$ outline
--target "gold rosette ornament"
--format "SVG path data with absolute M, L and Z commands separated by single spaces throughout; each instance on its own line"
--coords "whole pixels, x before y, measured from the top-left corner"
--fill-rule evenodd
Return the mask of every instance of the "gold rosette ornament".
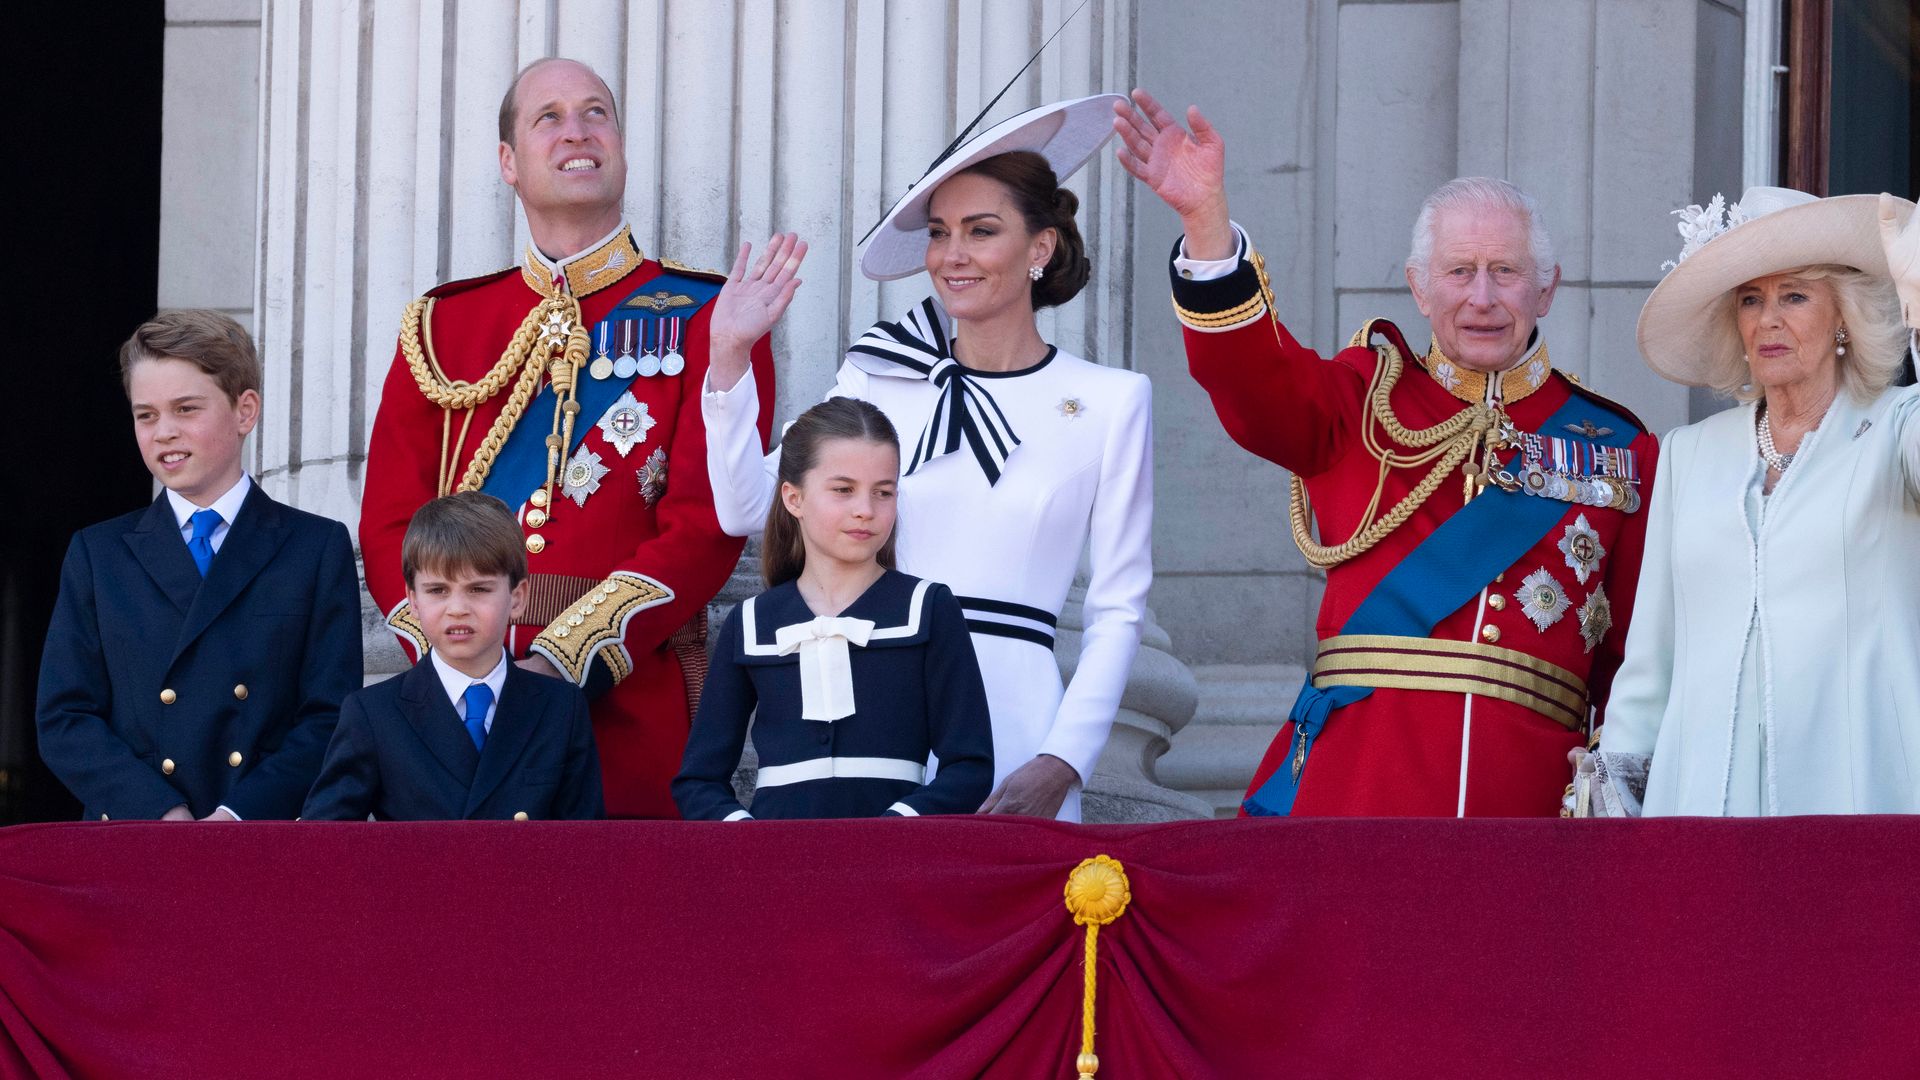
M 1097 936 L 1100 927 L 1111 923 L 1123 914 L 1131 900 L 1130 884 L 1121 863 L 1102 854 L 1082 861 L 1070 874 L 1064 889 L 1065 904 L 1075 924 L 1086 926 L 1084 958 L 1084 985 L 1081 1051 L 1075 1063 L 1080 1080 L 1092 1080 L 1100 1063 L 1094 1051 Z

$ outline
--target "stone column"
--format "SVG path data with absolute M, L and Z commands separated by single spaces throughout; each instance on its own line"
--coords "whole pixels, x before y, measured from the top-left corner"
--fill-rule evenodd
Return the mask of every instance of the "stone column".
M 620 102 L 631 172 L 626 209 L 643 249 L 699 266 L 725 267 L 740 240 L 759 243 L 774 229 L 800 230 L 812 244 L 803 292 L 774 336 L 781 376 L 777 420 L 791 417 L 828 387 L 846 342 L 877 317 L 901 310 L 928 287 L 923 279 L 877 285 L 856 273 L 858 241 L 874 220 L 1074 7 L 1063 0 L 960 0 L 944 7 L 907 0 L 662 0 L 632 4 L 609 0 L 364 0 L 324 4 L 267 0 L 260 9 L 258 141 L 256 324 L 267 368 L 268 408 L 251 467 L 275 496 L 352 523 L 357 517 L 365 449 L 404 303 L 436 283 L 510 266 L 527 238 L 524 221 L 497 171 L 496 107 L 516 68 L 543 55 L 573 55 L 596 66 Z M 1131 5 L 1095 0 L 997 107 L 991 120 L 1051 99 L 1129 82 Z M 1043 320 L 1043 331 L 1064 349 L 1127 365 L 1124 271 Z M 1073 181 L 1084 197 L 1082 224 L 1097 262 L 1120 266 L 1131 181 L 1105 157 Z M 370 609 L 366 621 L 370 671 L 395 669 L 401 658 Z

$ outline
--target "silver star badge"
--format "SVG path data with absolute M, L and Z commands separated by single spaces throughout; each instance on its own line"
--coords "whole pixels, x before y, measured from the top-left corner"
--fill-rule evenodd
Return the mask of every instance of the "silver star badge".
M 1586 652 L 1592 652 L 1612 626 L 1610 603 L 1601 584 L 1586 600 L 1576 612 Z
M 598 490 L 601 480 L 610 470 L 603 464 L 599 455 L 591 451 L 583 443 L 566 465 L 563 482 L 563 493 L 581 507 L 589 496 Z
M 1574 523 L 1567 526 L 1558 546 L 1565 558 L 1566 565 L 1573 570 L 1578 583 L 1585 585 L 1606 553 L 1596 531 L 1583 513 L 1578 515 Z
M 541 344 L 548 349 L 557 349 L 565 346 L 572 331 L 572 324 L 560 310 L 553 310 L 540 326 Z
M 1514 598 L 1521 603 L 1523 613 L 1543 632 L 1564 617 L 1570 604 L 1569 598 L 1561 586 L 1545 567 L 1541 567 L 1524 578 Z
M 597 425 L 604 437 L 624 459 L 636 445 L 644 442 L 656 421 L 650 416 L 647 404 L 638 401 L 629 390 L 622 395 L 599 421 Z

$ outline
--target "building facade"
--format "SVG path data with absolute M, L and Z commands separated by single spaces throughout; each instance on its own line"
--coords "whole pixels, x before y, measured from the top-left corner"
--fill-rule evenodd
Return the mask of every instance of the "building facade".
M 1066 28 L 993 112 L 993 120 L 1044 101 L 1143 85 L 1173 107 L 1196 103 L 1226 136 L 1232 210 L 1267 258 L 1282 315 L 1298 337 L 1329 352 L 1368 316 L 1391 316 L 1417 341 L 1426 330 L 1403 284 L 1410 225 L 1422 196 L 1456 174 L 1504 175 L 1540 198 L 1564 276 L 1545 329 L 1555 361 L 1664 431 L 1719 407 L 1648 372 L 1633 342 L 1638 308 L 1679 243 L 1669 211 L 1740 187 L 1768 153 L 1771 1 L 1658 0 L 1087 0 L 899 0 L 167 0 L 160 305 L 222 308 L 257 329 L 267 367 L 267 411 L 249 466 L 276 497 L 354 523 L 369 430 L 404 303 L 435 283 L 511 265 L 526 229 L 497 173 L 495 118 L 500 96 L 519 65 L 555 53 L 593 63 L 619 98 L 631 169 L 627 212 L 643 249 L 696 265 L 722 266 L 739 241 L 795 229 L 813 245 L 800 294 L 775 336 L 781 421 L 824 391 L 850 337 L 924 293 L 924 278 L 876 285 L 857 274 L 858 242 L 868 227 L 1058 25 Z M 1226 808 L 1280 720 L 1313 647 L 1319 580 L 1289 541 L 1285 473 L 1231 445 L 1186 369 L 1164 275 L 1177 221 L 1104 154 L 1075 180 L 1095 278 L 1083 297 L 1043 318 L 1042 331 L 1062 348 L 1154 378 L 1156 423 L 1155 610 L 1170 656 L 1198 674 L 1199 718 L 1162 718 L 1174 745 L 1158 778 Z M 369 608 L 370 671 L 399 663 Z

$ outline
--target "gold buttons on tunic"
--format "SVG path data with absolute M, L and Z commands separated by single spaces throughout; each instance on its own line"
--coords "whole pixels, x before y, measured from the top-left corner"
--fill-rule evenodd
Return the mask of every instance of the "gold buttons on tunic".
M 528 527 L 538 529 L 548 522 L 548 516 L 545 510 L 536 508 L 529 511 L 525 518 L 525 522 Z
M 241 765 L 244 759 L 242 753 L 236 750 L 230 753 L 227 760 L 230 767 L 237 767 Z
M 1483 627 L 1479 634 L 1482 640 L 1488 643 L 1495 643 L 1499 641 L 1501 635 L 1498 627 L 1493 625 L 1488 625 Z
M 525 821 L 529 820 L 528 814 L 524 811 L 514 813 L 513 820 L 518 821 Z
M 163 774 L 169 776 L 173 774 L 176 768 L 175 763 L 172 759 L 168 758 L 163 760 L 161 764 L 161 770 Z
M 525 541 L 525 546 L 528 552 L 532 554 L 537 554 L 544 550 L 546 543 L 545 539 L 542 535 L 535 534 L 527 537 Z
M 1496 575 L 1495 582 L 1500 583 L 1504 582 L 1505 578 L 1504 571 Z
M 110 820 L 109 815 L 103 812 L 100 816 L 100 820 L 104 822 Z
M 172 688 L 164 688 L 159 695 L 162 704 L 171 705 L 177 700 L 177 694 Z
M 544 508 L 548 505 L 549 499 L 549 495 L 545 489 L 536 489 L 529 497 L 528 502 L 533 506 L 537 508 Z
M 1488 606 L 1497 611 L 1504 610 L 1507 604 L 1507 600 L 1505 596 L 1501 594 L 1493 594 L 1488 597 Z
M 234 689 L 233 692 L 236 699 L 243 701 L 247 699 L 249 692 L 246 684 L 237 684 Z

